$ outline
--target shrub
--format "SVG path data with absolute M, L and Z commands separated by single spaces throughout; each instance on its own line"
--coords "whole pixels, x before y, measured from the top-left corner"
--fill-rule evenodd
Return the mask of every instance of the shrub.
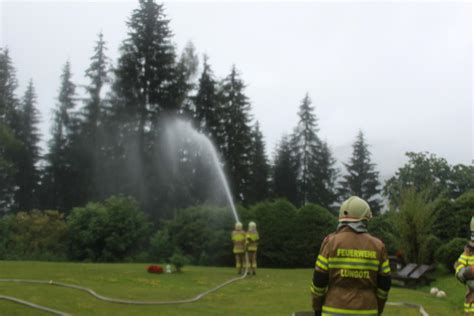
M 66 258 L 67 246 L 67 234 L 68 228 L 64 220 L 63 214 L 50 210 L 42 212 L 37 210 L 29 212 L 20 212 L 15 215 L 3 219 L 0 229 L 8 240 L 2 243 L 5 251 L 4 257 L 7 259 L 52 260 L 63 260 Z
M 151 259 L 157 262 L 167 262 L 170 257 L 173 254 L 174 246 L 171 240 L 167 229 L 157 231 L 151 238 L 150 241 L 150 253 Z
M 73 259 L 81 260 L 100 261 L 121 261 L 139 252 L 142 245 L 146 240 L 148 233 L 148 224 L 143 213 L 139 210 L 136 202 L 132 199 L 119 196 L 113 196 L 101 203 L 90 203 L 82 208 L 74 208 L 67 220 L 70 227 L 70 252 Z
M 454 271 L 453 265 L 462 253 L 464 248 L 467 243 L 467 240 L 462 238 L 454 238 L 449 242 L 443 245 L 437 250 L 436 255 L 436 260 L 441 263 L 450 271 Z
M 307 204 L 298 210 L 292 226 L 297 229 L 293 229 L 293 235 L 291 239 L 291 248 L 293 251 L 287 255 L 291 255 L 291 266 L 298 267 L 309 267 L 314 265 L 318 253 L 322 242 L 327 235 L 336 230 L 337 224 L 337 218 L 328 210 L 321 206 L 313 204 Z
M 181 272 L 183 267 L 188 264 L 189 264 L 189 259 L 185 256 L 183 255 L 181 251 L 177 250 L 171 257 L 170 260 L 169 258 L 170 263 L 174 265 L 177 272 Z
M 394 255 L 398 249 L 398 233 L 395 226 L 395 222 L 396 212 L 391 211 L 378 215 L 374 216 L 369 222 L 369 233 L 383 241 L 385 245 L 387 251 L 389 255 Z

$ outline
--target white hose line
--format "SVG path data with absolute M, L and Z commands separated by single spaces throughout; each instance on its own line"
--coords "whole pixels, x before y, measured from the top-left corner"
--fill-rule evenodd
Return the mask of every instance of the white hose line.
M 60 316 L 71 316 L 71 314 L 49 308 L 26 301 L 13 297 L 8 296 L 0 295 L 0 300 L 5 300 L 30 307 L 39 310 Z
M 418 308 L 419 311 L 422 316 L 429 316 L 429 315 L 423 307 L 422 305 L 418 304 L 402 302 L 387 302 L 386 305 L 403 307 Z
M 246 266 L 243 275 L 229 280 L 215 287 L 201 293 L 192 298 L 187 299 L 164 301 L 144 301 L 128 300 L 108 297 L 98 294 L 91 289 L 77 285 L 68 284 L 51 280 L 47 281 L 43 280 L 15 279 L 0 279 L 0 282 L 22 283 L 33 284 L 45 284 L 74 289 L 86 292 L 91 295 L 100 300 L 112 303 L 126 304 L 137 305 L 164 305 L 179 304 L 192 303 L 197 301 L 201 299 L 207 295 L 216 291 L 230 284 L 243 279 L 247 276 L 249 264 L 247 252 L 245 258 L 246 262 Z M 30 305 L 29 305 L 31 307 L 35 307 Z

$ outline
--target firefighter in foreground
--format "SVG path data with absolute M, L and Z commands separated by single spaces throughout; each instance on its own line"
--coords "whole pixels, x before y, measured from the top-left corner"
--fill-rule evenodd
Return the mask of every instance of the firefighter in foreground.
M 352 196 L 341 205 L 339 215 L 339 224 L 336 231 L 326 237 L 321 245 L 321 249 L 316 261 L 311 288 L 313 309 L 316 315 L 334 316 L 339 315 L 355 315 L 376 316 L 382 314 L 391 285 L 390 266 L 384 243 L 367 232 L 367 225 L 372 216 L 368 203 L 358 197 Z
M 457 279 L 461 282 L 467 286 L 467 293 L 465 297 L 464 307 L 465 315 L 468 316 L 474 316 L 474 217 L 471 218 L 470 227 L 471 234 L 470 241 L 466 245 L 463 252 L 455 263 L 455 271 Z
M 257 253 L 259 237 L 256 224 L 255 222 L 249 222 L 247 236 L 246 234 L 247 244 L 247 249 L 249 261 L 250 269 L 251 269 L 250 273 L 254 275 L 256 275 L 257 263 Z
M 235 228 L 231 236 L 233 243 L 233 252 L 235 256 L 236 266 L 238 274 L 241 274 L 243 270 L 242 270 L 245 266 L 245 256 L 246 238 L 246 234 L 244 230 L 241 222 L 235 223 Z

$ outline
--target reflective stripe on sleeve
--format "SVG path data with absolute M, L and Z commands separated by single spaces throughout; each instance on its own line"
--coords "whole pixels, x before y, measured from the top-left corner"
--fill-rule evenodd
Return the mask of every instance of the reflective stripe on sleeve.
M 467 265 L 461 263 L 461 264 L 458 265 L 455 269 L 455 270 L 456 275 L 459 271 L 461 269 Z
M 388 296 L 388 292 L 383 290 L 382 289 L 378 288 L 376 293 L 377 297 L 383 300 L 387 300 Z
M 382 263 L 381 268 L 381 272 L 386 274 L 391 272 L 389 261 L 390 260 L 386 260 Z
M 311 284 L 310 289 L 312 294 L 314 294 L 316 296 L 322 296 L 326 293 L 327 287 L 321 288 L 323 287 L 318 287 L 313 284 Z
M 377 316 L 378 314 L 378 310 L 376 309 L 364 310 L 353 310 L 336 308 L 324 306 L 322 308 L 322 315 L 333 316 L 360 315 L 364 315 Z
M 328 259 L 321 255 L 318 255 L 317 261 L 316 262 L 316 266 L 320 268 L 325 271 L 328 271 Z

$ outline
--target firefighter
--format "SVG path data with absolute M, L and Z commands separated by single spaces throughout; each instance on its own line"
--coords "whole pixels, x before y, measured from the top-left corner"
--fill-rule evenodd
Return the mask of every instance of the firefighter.
M 249 261 L 250 269 L 251 269 L 250 273 L 254 275 L 256 275 L 257 263 L 257 253 L 259 237 L 256 224 L 255 222 L 251 221 L 248 226 L 248 231 L 246 236 L 247 242 L 247 250 Z
M 235 228 L 231 235 L 233 243 L 233 252 L 235 256 L 236 266 L 236 267 L 238 274 L 242 274 L 242 268 L 245 267 L 245 252 L 246 238 L 246 234 L 244 230 L 243 232 L 243 228 L 242 223 L 238 222 L 235 223 Z
M 465 297 L 464 306 L 465 316 L 474 316 L 474 250 L 474 217 L 471 218 L 470 227 L 471 234 L 470 241 L 466 245 L 463 252 L 460 256 L 458 260 L 454 264 L 456 276 L 459 281 L 466 285 L 467 289 L 467 293 Z
M 382 314 L 391 285 L 390 266 L 384 243 L 367 232 L 367 225 L 372 216 L 368 203 L 359 197 L 353 196 L 342 203 L 339 213 L 339 223 L 336 231 L 325 238 L 321 246 L 320 252 L 317 258 L 311 286 L 312 302 L 315 315 L 333 316 L 340 315 L 355 315 L 376 316 Z

